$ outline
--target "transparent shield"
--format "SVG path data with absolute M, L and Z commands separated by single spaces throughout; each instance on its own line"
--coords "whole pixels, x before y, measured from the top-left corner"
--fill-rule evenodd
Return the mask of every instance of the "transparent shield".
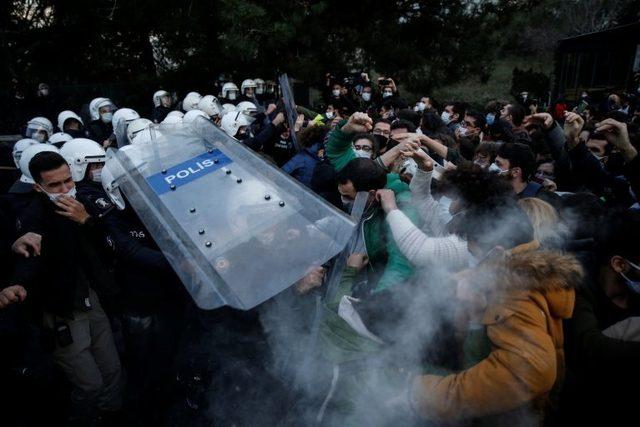
M 127 131 L 128 123 L 124 120 L 120 120 L 120 121 L 114 130 L 114 134 L 116 139 L 117 147 L 120 148 L 130 143 L 127 136 Z
M 289 127 L 291 131 L 290 133 L 293 144 L 297 153 L 300 149 L 294 130 L 297 117 L 297 112 L 292 90 L 290 84 L 287 74 L 284 74 L 279 77 L 279 81 L 287 117 Z
M 107 162 L 120 188 L 147 227 L 199 307 L 211 309 L 224 305 L 246 310 L 256 306 L 287 288 L 303 277 L 310 267 L 322 265 L 345 247 L 355 226 L 354 221 L 240 144 L 205 119 L 199 119 L 192 125 L 159 126 L 158 138 L 146 144 L 135 145 L 129 150 L 109 150 Z

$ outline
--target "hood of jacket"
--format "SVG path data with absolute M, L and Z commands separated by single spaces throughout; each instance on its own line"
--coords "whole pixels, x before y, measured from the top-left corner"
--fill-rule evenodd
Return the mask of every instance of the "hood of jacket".
M 503 256 L 484 263 L 478 268 L 483 278 L 482 282 L 494 288 L 489 291 L 499 294 L 538 292 L 546 299 L 552 317 L 565 319 L 571 317 L 573 309 L 573 292 L 569 292 L 578 286 L 583 279 L 584 273 L 582 266 L 575 256 L 557 251 L 549 250 L 537 250 L 539 246 L 538 242 L 534 241 L 505 252 Z

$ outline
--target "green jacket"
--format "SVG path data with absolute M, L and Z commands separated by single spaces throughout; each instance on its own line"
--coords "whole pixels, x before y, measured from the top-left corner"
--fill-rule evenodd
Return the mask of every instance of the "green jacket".
M 413 274 L 413 267 L 400 251 L 395 242 L 382 210 L 377 208 L 364 223 L 364 239 L 369 259 L 370 276 L 377 282 L 373 288 L 373 292 L 384 290 L 409 279 Z M 350 161 L 356 158 L 352 148 L 352 136 L 339 130 L 346 123 L 346 119 L 337 126 L 330 134 L 326 146 L 326 154 L 337 172 L 345 167 Z M 386 188 L 392 190 L 396 195 L 398 206 L 415 224 L 419 226 L 419 215 L 411 203 L 411 194 L 408 185 L 400 180 L 398 174 L 388 174 Z

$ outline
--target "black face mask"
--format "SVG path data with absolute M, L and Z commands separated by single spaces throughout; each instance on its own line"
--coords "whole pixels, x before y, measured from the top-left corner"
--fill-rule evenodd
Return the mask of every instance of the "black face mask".
M 383 135 L 378 134 L 374 134 L 376 135 L 373 135 L 377 142 L 378 146 L 378 150 L 384 150 L 386 147 L 388 142 L 388 138 Z
M 84 133 L 85 132 L 81 129 L 75 130 L 77 129 L 69 129 L 64 132 L 75 138 L 81 138 L 85 136 Z

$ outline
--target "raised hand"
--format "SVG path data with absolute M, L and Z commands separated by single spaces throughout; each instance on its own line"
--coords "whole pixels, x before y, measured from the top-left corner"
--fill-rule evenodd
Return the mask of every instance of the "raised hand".
M 342 131 L 348 134 L 365 133 L 371 131 L 373 127 L 373 122 L 371 118 L 365 113 L 360 112 L 356 112 L 350 116 L 347 123 L 342 127 Z

